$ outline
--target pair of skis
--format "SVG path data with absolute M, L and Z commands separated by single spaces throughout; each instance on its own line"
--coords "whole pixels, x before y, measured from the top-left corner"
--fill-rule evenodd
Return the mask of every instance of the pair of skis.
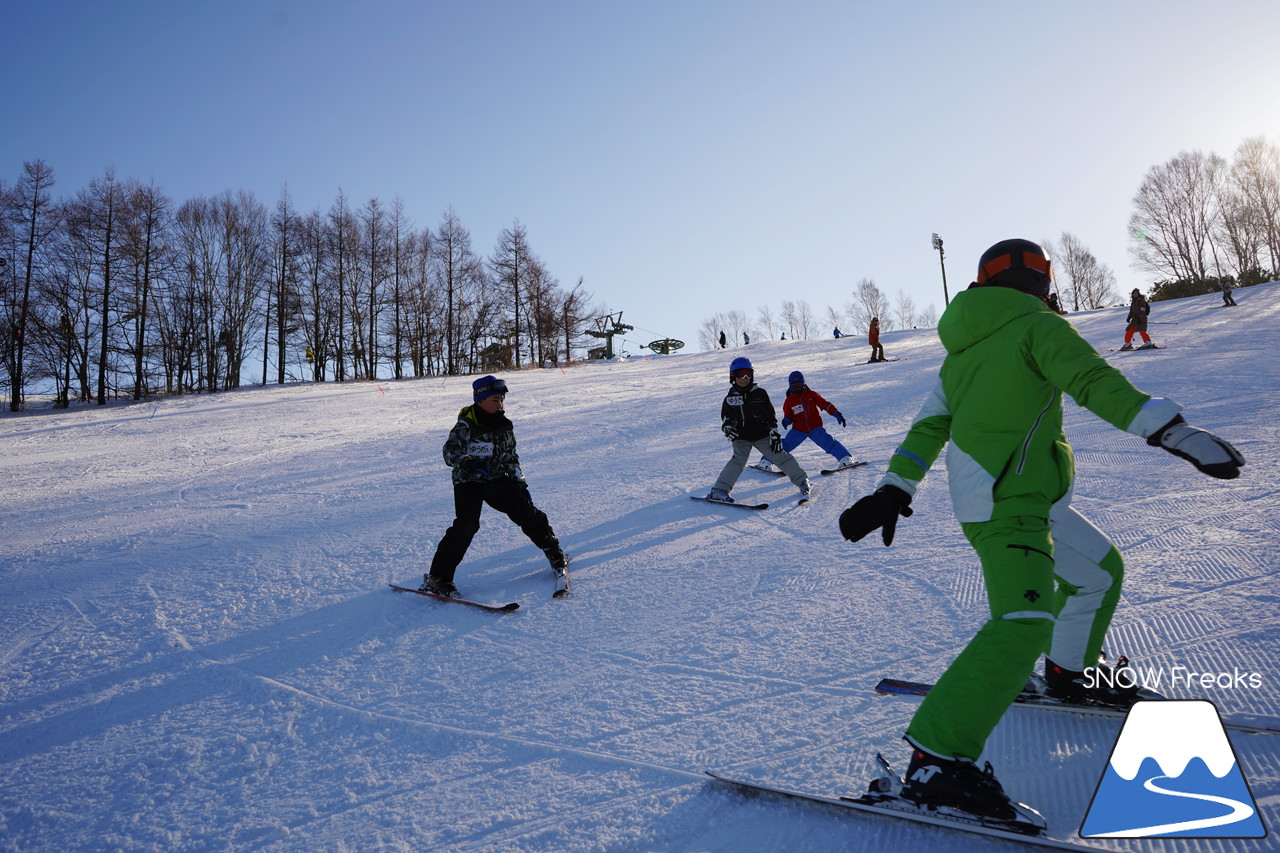
M 867 461 L 863 460 L 846 465 L 842 465 L 831 469 L 824 469 L 820 470 L 820 475 L 827 476 L 849 470 L 866 465 Z M 761 461 L 749 466 L 753 470 L 778 476 L 785 476 L 784 472 L 771 466 L 765 467 L 768 463 L 762 459 Z
M 758 503 L 754 504 L 731 501 L 716 500 L 708 497 L 690 495 L 691 499 L 697 501 L 735 507 L 750 510 L 763 510 L 769 507 L 769 503 Z M 831 469 L 824 469 L 819 472 L 823 475 L 827 476 L 849 470 L 866 465 L 867 461 L 858 461 L 851 464 L 841 466 Z M 762 472 L 782 476 L 784 472 L 771 468 L 764 468 L 758 463 L 747 467 Z M 804 495 L 797 501 L 798 505 L 808 504 L 812 499 L 812 495 Z
M 512 602 L 504 604 L 488 603 L 457 597 L 453 597 L 418 589 L 389 584 L 390 588 L 398 592 L 409 592 L 442 601 L 460 604 L 491 612 L 499 612 L 504 613 L 516 611 L 520 606 L 518 602 Z M 552 595 L 553 599 L 560 599 L 568 596 L 570 585 L 568 570 L 564 569 L 552 569 L 556 582 L 556 587 Z

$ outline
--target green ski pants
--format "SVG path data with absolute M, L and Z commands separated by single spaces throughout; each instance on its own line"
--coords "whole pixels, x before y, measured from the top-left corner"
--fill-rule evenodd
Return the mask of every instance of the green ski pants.
M 1079 670 L 1096 661 L 1120 593 L 1123 565 L 1118 552 L 1100 531 L 1068 506 L 1055 507 L 1050 519 L 1020 516 L 961 525 L 980 558 L 991 616 L 930 691 L 909 725 L 905 738 L 914 745 L 938 756 L 978 759 L 992 730 L 1023 687 L 1039 656 L 1052 646 L 1051 655 L 1058 664 Z M 1055 538 L 1060 554 L 1055 574 Z

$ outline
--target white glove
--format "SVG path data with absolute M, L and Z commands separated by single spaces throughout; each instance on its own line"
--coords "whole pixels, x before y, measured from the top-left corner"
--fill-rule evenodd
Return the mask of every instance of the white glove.
M 1201 472 L 1220 479 L 1233 479 L 1239 476 L 1239 468 L 1246 463 L 1243 456 L 1228 442 L 1210 433 L 1186 424 L 1181 414 L 1147 438 L 1149 445 L 1161 447 L 1169 452 L 1190 462 Z

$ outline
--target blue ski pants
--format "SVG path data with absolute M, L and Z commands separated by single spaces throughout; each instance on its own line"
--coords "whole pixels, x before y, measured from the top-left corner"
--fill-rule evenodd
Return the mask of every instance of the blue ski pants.
M 807 433 L 792 429 L 783 437 L 782 444 L 783 450 L 789 453 L 801 444 L 806 439 L 811 439 L 815 444 L 838 460 L 850 455 L 845 447 L 822 427 L 817 427 Z

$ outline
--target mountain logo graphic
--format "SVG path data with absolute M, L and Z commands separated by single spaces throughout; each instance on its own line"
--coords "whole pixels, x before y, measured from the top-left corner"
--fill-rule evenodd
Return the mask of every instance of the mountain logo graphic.
M 1138 702 L 1130 709 L 1078 834 L 1085 838 L 1264 838 L 1267 833 L 1215 706 L 1207 700 L 1163 700 Z

